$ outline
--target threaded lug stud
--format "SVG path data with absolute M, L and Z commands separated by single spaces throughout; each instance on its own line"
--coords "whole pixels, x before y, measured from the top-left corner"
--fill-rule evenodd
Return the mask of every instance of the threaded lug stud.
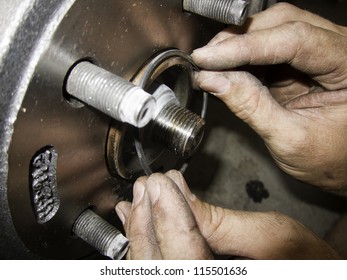
M 123 234 L 106 221 L 92 211 L 87 209 L 78 217 L 74 224 L 73 229 L 74 234 L 75 234 L 90 245 L 99 251 L 101 254 L 110 258 L 119 260 L 119 259 L 123 258 L 127 251 L 129 244 L 129 240 L 122 235 Z
M 165 144 L 171 151 L 180 156 L 186 158 L 191 156 L 197 149 L 203 137 L 205 121 L 201 117 L 185 108 L 172 104 L 168 104 L 158 115 L 154 121 L 154 128 L 155 138 Z
M 87 61 L 84 61 L 77 64 L 72 70 L 67 79 L 66 89 L 69 94 L 102 112 L 119 121 L 128 123 L 136 127 L 143 127 L 149 123 L 152 118 L 155 105 L 155 99 L 148 93 L 126 80 L 103 69 Z
M 248 15 L 248 7 L 251 0 L 183 0 L 183 6 L 184 10 L 218 21 L 227 24 L 242 25 L 245 21 Z

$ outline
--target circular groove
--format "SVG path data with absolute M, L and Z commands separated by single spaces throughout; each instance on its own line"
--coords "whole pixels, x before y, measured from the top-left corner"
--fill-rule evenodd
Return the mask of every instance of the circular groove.
M 194 71 L 199 71 L 198 67 L 195 63 L 190 56 L 176 49 L 173 49 L 166 51 L 159 55 L 148 64 L 148 69 L 141 77 L 137 82 L 137 85 L 143 88 L 146 87 L 148 82 L 155 71 L 157 65 L 170 58 L 176 57 L 180 57 L 189 62 L 192 66 Z M 144 151 L 142 143 L 140 139 L 140 129 L 137 136 L 134 140 L 137 154 L 141 165 L 143 169 L 147 176 L 150 176 L 153 172 L 147 159 Z M 200 116 L 204 118 L 206 114 L 207 109 L 208 97 L 207 93 L 204 93 L 203 103 Z M 181 168 L 181 172 L 185 171 L 189 163 L 185 163 Z

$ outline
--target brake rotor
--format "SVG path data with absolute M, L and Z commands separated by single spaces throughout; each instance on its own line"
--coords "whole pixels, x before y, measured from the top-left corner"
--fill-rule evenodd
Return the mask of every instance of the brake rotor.
M 137 1 L 51 0 L 22 1 L 8 1 L 0 11 L 4 38 L 1 42 L 0 64 L 1 104 L 1 194 L 1 214 L 0 258 L 44 258 L 57 259 L 84 258 L 93 253 L 94 249 L 71 234 L 72 225 L 80 213 L 89 207 L 116 226 L 121 226 L 115 218 L 114 207 L 119 200 L 130 197 L 132 181 L 143 173 L 131 148 L 124 150 L 122 145 L 127 127 L 110 119 L 101 113 L 67 96 L 64 92 L 64 81 L 71 66 L 81 59 L 90 59 L 105 69 L 131 81 L 151 58 L 169 48 L 175 48 L 184 53 L 190 53 L 193 49 L 206 43 L 221 26 L 183 12 L 180 0 Z M 160 71 L 163 78 L 175 88 L 191 82 L 187 77 L 191 66 L 180 56 L 175 63 Z M 164 154 L 161 148 L 151 154 L 154 170 L 164 171 L 176 166 L 180 159 Z M 118 167 L 112 167 L 113 157 L 110 161 L 110 131 L 116 131 L 117 137 L 113 139 L 122 156 L 116 159 Z M 190 103 L 181 96 L 183 105 Z

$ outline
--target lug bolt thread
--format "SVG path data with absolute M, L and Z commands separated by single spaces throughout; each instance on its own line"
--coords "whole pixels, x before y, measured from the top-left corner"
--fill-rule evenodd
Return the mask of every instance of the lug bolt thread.
M 248 15 L 248 6 L 250 2 L 249 0 L 183 0 L 183 6 L 184 10 L 218 21 L 227 24 L 242 25 L 246 19 Z
M 154 109 L 156 104 L 154 98 L 149 94 L 140 88 L 134 85 L 128 81 L 101 68 L 87 61 L 84 61 L 77 64 L 72 70 L 67 80 L 66 89 L 69 94 L 117 120 L 129 123 L 137 127 L 142 127 L 149 123 L 152 118 Z
M 180 156 L 185 158 L 189 157 L 195 152 L 202 140 L 204 132 L 205 121 L 201 117 L 185 108 L 170 103 L 168 106 L 164 107 L 162 111 L 158 114 L 154 121 L 154 132 L 155 138 L 165 144 L 171 151 Z
M 88 209 L 83 212 L 77 219 L 74 224 L 73 229 L 74 234 L 75 234 L 90 245 L 99 251 L 101 254 L 110 258 L 119 260 L 126 254 L 129 244 L 129 240 L 123 236 L 121 232 L 111 225 L 106 221 L 92 211 Z

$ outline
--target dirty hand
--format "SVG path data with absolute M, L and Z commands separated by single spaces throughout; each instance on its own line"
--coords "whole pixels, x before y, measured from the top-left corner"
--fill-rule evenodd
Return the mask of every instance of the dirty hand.
M 210 250 L 198 227 L 194 217 L 183 195 L 168 173 L 166 176 L 161 174 L 154 174 L 149 177 L 141 177 L 135 182 L 133 192 L 134 196 L 132 204 L 128 202 L 121 202 L 117 204 L 116 209 L 118 216 L 123 222 L 127 237 L 130 241 L 130 248 L 127 255 L 127 259 L 209 259 L 213 258 Z
M 256 259 L 332 259 L 339 258 L 338 254 L 323 241 L 316 236 L 302 225 L 288 217 L 277 213 L 257 213 L 234 211 L 212 206 L 202 202 L 194 195 L 190 191 L 182 175 L 177 171 L 170 171 L 165 174 L 155 174 L 149 177 L 140 178 L 134 185 L 134 200 L 132 204 L 128 202 L 120 202 L 116 208 L 118 215 L 123 222 L 126 234 L 130 241 L 130 247 L 127 257 L 129 259 L 212 259 L 211 251 L 216 254 Z
M 280 3 L 267 10 L 252 17 L 242 31 L 229 28 L 220 33 L 206 46 L 193 52 L 192 57 L 199 67 L 205 70 L 197 73 L 196 80 L 199 87 L 217 96 L 240 118 L 251 126 L 264 140 L 276 162 L 284 171 L 298 179 L 325 189 L 343 194 L 347 194 L 347 150 L 346 146 L 347 132 L 347 28 L 336 25 L 324 19 L 285 3 Z M 250 65 L 258 70 L 262 64 L 268 73 L 264 77 L 267 87 L 262 84 L 257 78 L 248 72 L 242 72 L 239 66 Z

